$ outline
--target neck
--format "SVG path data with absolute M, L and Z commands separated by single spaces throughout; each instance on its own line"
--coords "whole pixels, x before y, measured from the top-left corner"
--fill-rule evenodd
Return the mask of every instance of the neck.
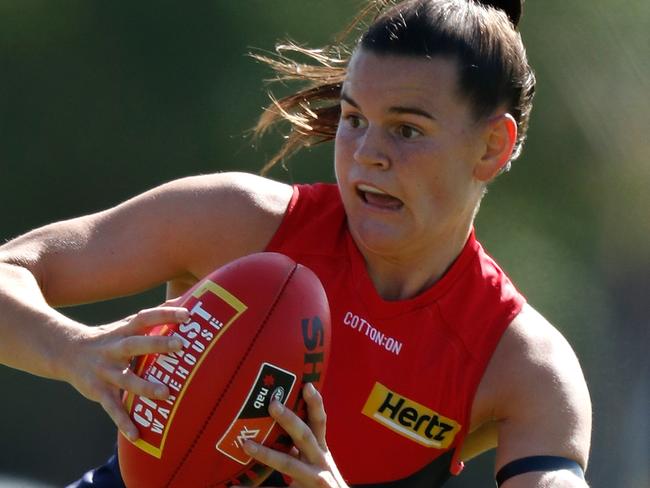
M 473 228 L 471 224 L 458 229 L 451 235 L 447 234 L 429 243 L 428 247 L 420 252 L 392 256 L 375 254 L 367 251 L 362 253 L 365 259 L 368 273 L 379 295 L 386 300 L 402 300 L 411 298 L 423 292 L 434 284 L 442 277 L 462 251 Z

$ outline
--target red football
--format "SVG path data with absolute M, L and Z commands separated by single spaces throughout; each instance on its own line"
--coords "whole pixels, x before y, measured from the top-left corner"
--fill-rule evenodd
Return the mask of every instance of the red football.
M 143 378 L 168 385 L 171 393 L 170 399 L 157 401 L 127 393 L 124 398 L 125 406 L 140 432 L 140 437 L 134 444 L 118 433 L 119 464 L 124 481 L 129 488 L 196 487 L 219 487 L 234 484 L 250 484 L 269 474 L 268 468 L 252 460 L 241 448 L 243 440 L 250 439 L 287 452 L 292 441 L 267 413 L 271 399 L 279 400 L 304 418 L 305 406 L 300 393 L 304 384 L 311 381 L 318 389 L 322 384 L 329 354 L 330 334 L 329 306 L 322 284 L 312 271 L 279 253 L 258 253 L 233 261 L 210 274 L 184 295 L 183 305 L 190 311 L 190 319 L 181 324 L 158 327 L 150 334 L 175 335 L 183 341 L 183 350 L 177 353 L 148 355 L 139 358 L 134 371 Z

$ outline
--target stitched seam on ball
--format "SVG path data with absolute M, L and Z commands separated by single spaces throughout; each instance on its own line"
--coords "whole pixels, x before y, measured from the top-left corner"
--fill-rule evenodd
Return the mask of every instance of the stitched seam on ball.
M 210 412 L 195 438 L 177 467 L 172 474 L 165 486 L 169 488 L 189 457 L 193 451 L 213 416 L 220 403 L 229 389 L 236 376 L 256 342 L 276 307 L 284 291 L 288 285 L 297 268 L 295 264 L 276 296 L 272 304 L 245 352 L 237 365 L 234 372 Z M 210 485 L 204 485 L 208 488 L 219 486 L 222 482 Z

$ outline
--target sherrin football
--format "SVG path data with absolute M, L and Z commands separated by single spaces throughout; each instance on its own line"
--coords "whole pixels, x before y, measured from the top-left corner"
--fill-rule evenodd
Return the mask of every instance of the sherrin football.
M 252 460 L 242 449 L 242 442 L 247 438 L 282 451 L 290 450 L 292 440 L 267 413 L 271 399 L 277 399 L 304 418 L 306 410 L 301 394 L 302 386 L 309 381 L 320 390 L 328 360 L 330 339 L 330 319 L 327 298 L 320 281 L 311 270 L 278 253 L 257 253 L 236 260 L 220 268 L 202 280 L 184 295 L 182 304 L 191 312 L 187 322 L 159 327 L 149 333 L 180 337 L 184 348 L 176 353 L 146 355 L 139 358 L 133 369 L 142 378 L 167 385 L 172 395 L 166 400 L 154 400 L 126 393 L 123 401 L 141 436 L 134 444 L 118 433 L 119 465 L 128 488 L 157 488 L 220 487 L 234 484 L 251 485 L 269 474 L 268 468 Z

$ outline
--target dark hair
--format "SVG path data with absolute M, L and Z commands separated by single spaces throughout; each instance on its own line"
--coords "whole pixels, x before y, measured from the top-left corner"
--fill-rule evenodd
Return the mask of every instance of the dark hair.
M 526 134 L 534 93 L 535 77 L 528 63 L 524 47 L 516 27 L 521 15 L 520 0 L 500 0 L 480 2 L 476 0 L 408 0 L 396 3 L 384 0 L 375 0 L 368 3 L 345 33 L 354 32 L 374 10 L 374 17 L 369 26 L 357 42 L 357 46 L 380 55 L 391 54 L 431 58 L 439 56 L 457 59 L 459 68 L 459 93 L 471 102 L 477 119 L 487 117 L 503 106 L 515 118 L 518 128 L 518 136 L 511 160 L 519 156 Z M 264 167 L 263 172 L 301 148 L 330 140 L 335 137 L 340 113 L 339 98 L 350 54 L 340 39 L 333 47 L 317 50 L 310 50 L 292 43 L 276 46 L 277 58 L 254 56 L 270 65 L 276 71 L 278 80 L 300 80 L 309 82 L 307 87 L 290 96 L 276 100 L 262 114 L 255 130 L 255 134 L 261 134 L 276 123 L 284 120 L 291 124 L 291 130 L 279 152 Z M 316 61 L 317 65 L 300 63 L 286 56 L 285 52 L 298 53 Z

